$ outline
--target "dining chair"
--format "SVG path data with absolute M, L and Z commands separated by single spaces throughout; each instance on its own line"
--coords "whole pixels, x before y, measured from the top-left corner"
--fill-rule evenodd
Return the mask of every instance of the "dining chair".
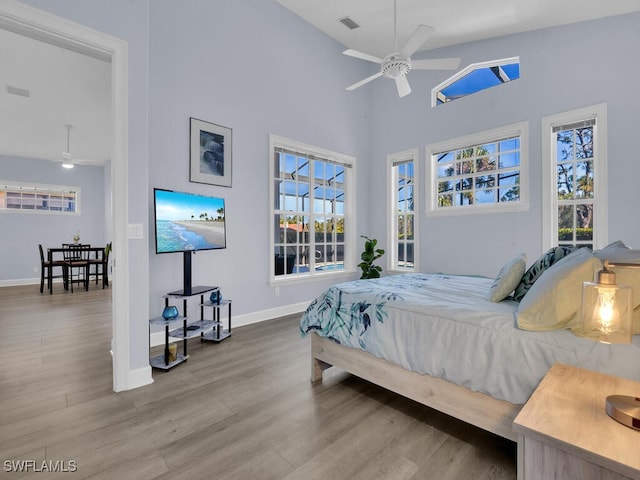
M 89 260 L 90 252 L 90 245 L 86 244 L 69 244 L 64 250 L 63 254 L 67 272 L 67 282 L 71 287 L 71 291 L 73 294 L 73 283 L 83 283 L 86 291 L 88 291 L 89 282 L 90 264 Z
M 100 251 L 96 251 L 96 257 L 89 260 L 90 265 L 94 267 L 93 271 L 90 272 L 90 276 L 95 276 L 95 283 L 98 284 L 98 280 L 101 275 L 102 279 L 102 285 L 103 289 L 108 286 L 108 262 L 109 256 L 111 249 L 111 241 Z
M 40 288 L 40 293 L 43 293 L 44 289 L 44 280 L 46 275 L 47 281 L 47 287 L 51 294 L 52 292 L 51 283 L 54 278 L 63 278 L 64 288 L 67 289 L 67 279 L 66 262 L 63 260 L 57 260 L 49 262 L 44 255 L 42 244 L 38 245 L 41 263 L 40 270 L 41 275 Z M 61 272 L 60 275 L 53 275 L 53 268 L 61 268 Z M 49 266 L 53 267 L 51 277 L 49 274 Z

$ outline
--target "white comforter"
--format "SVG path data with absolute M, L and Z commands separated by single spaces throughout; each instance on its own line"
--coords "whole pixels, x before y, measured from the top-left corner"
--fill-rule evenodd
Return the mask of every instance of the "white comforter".
M 609 345 L 578 337 L 567 330 L 548 332 L 530 332 L 517 329 L 515 315 L 518 304 L 509 300 L 498 303 L 487 301 L 489 288 L 492 282 L 490 278 L 434 274 L 405 274 L 378 279 L 349 282 L 333 286 L 309 305 L 300 322 L 302 335 L 314 331 L 344 345 L 362 349 L 412 371 L 438 377 L 479 392 L 517 404 L 525 403 L 547 371 L 556 361 L 640 381 L 640 338 L 636 335 L 631 345 Z

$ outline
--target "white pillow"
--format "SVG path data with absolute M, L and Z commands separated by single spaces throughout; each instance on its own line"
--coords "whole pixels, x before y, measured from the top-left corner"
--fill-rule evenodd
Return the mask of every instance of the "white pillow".
M 558 261 L 541 275 L 521 301 L 518 309 L 517 320 L 520 329 L 534 331 L 544 331 L 567 328 L 578 325 L 580 321 L 581 300 L 582 286 L 583 282 L 593 281 L 596 272 L 603 267 L 600 261 L 588 248 L 581 248 Z
M 502 267 L 490 288 L 489 295 L 489 300 L 493 302 L 500 302 L 509 296 L 514 290 L 519 283 L 526 269 L 526 254 L 521 254 L 511 259 Z

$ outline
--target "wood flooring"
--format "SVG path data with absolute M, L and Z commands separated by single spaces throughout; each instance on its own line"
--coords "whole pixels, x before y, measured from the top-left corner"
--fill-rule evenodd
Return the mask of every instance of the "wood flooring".
M 167 372 L 153 370 L 154 384 L 130 391 L 113 393 L 110 352 L 111 330 L 111 288 L 69 293 L 56 284 L 53 295 L 39 294 L 38 286 L 0 287 L 0 479 L 173 479 L 259 480 L 494 479 L 516 479 L 516 445 L 458 421 L 340 371 L 327 371 L 323 383 L 310 384 L 310 339 L 300 337 L 296 315 L 234 329 L 231 337 L 220 344 L 201 343 L 199 339 L 189 340 L 189 360 Z

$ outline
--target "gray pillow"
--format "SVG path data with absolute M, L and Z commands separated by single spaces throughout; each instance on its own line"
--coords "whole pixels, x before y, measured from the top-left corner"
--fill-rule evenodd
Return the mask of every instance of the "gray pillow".
M 511 259 L 502 267 L 490 288 L 489 295 L 489 300 L 493 302 L 499 302 L 508 297 L 519 283 L 524 273 L 526 266 L 526 254 L 521 254 Z
M 608 260 L 613 261 L 614 259 L 620 262 L 633 261 L 633 259 L 629 260 L 628 257 L 631 256 L 637 256 L 638 252 L 636 250 L 635 252 L 627 247 L 622 241 L 618 240 L 609 244 L 601 249 L 595 250 L 594 253 L 601 261 Z
M 546 252 L 529 267 L 522 277 L 514 292 L 513 299 L 520 302 L 535 282 L 542 274 L 546 270 L 559 260 L 564 257 L 577 250 L 577 247 L 571 246 L 561 246 L 557 247 L 553 247 Z

